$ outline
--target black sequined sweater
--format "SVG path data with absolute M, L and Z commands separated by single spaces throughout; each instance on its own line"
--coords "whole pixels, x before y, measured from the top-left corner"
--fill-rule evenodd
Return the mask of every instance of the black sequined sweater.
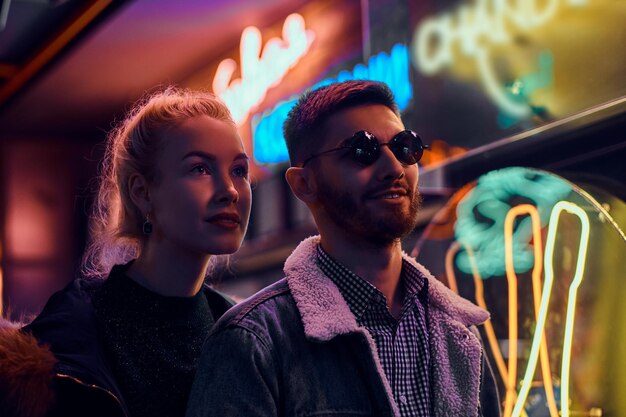
M 131 417 L 184 416 L 186 405 L 202 344 L 215 321 L 203 290 L 193 297 L 173 297 L 163 296 L 149 290 L 129 278 L 125 273 L 127 266 L 114 268 L 109 277 L 94 295 L 93 302 L 101 332 L 106 355 Z

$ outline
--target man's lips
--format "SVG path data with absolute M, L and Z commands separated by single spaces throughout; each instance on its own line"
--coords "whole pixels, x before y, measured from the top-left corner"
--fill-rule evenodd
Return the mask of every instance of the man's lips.
M 403 197 L 408 196 L 408 191 L 404 188 L 387 188 L 389 189 L 379 190 L 368 194 L 366 198 L 374 200 L 379 199 L 397 199 Z

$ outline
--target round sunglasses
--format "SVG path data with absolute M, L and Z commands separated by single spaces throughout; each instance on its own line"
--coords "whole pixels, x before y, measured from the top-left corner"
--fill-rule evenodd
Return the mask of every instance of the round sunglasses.
M 409 165 L 416 164 L 421 158 L 425 149 L 429 149 L 431 147 L 423 143 L 420 137 L 414 132 L 410 130 L 405 130 L 398 133 L 388 143 L 380 143 L 374 134 L 364 130 L 356 132 L 347 142 L 346 145 L 321 152 L 308 157 L 300 166 L 304 168 L 307 163 L 316 157 L 341 150 L 348 149 L 353 160 L 365 166 L 373 164 L 380 156 L 382 146 L 388 146 L 391 151 L 398 161 L 404 164 Z

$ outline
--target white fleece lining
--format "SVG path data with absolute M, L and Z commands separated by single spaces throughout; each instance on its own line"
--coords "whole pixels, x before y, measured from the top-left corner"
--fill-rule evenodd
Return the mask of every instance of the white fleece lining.
M 321 271 L 316 262 L 316 248 L 320 241 L 320 236 L 313 236 L 303 240 L 286 261 L 284 269 L 288 284 L 303 322 L 305 335 L 309 339 L 321 342 L 327 341 L 341 334 L 356 333 L 364 333 L 368 341 L 377 370 L 381 377 L 395 414 L 399 416 L 399 410 L 393 398 L 392 390 L 383 370 L 374 341 L 367 330 L 360 327 L 336 285 Z M 428 280 L 429 290 L 429 310 L 436 312 L 435 316 L 444 320 L 446 316 L 463 327 L 480 324 L 489 318 L 489 313 L 459 296 L 433 277 L 427 269 L 403 252 L 403 259 L 409 262 Z M 435 395 L 435 409 L 440 412 L 445 410 L 453 415 L 463 415 L 455 412 L 463 408 L 463 403 L 478 401 L 478 384 L 466 384 L 471 386 L 456 386 L 459 394 L 463 394 L 464 398 L 450 398 L 453 404 L 441 405 L 441 398 Z M 474 368 L 480 369 L 480 343 L 470 335 L 465 358 L 471 360 L 468 365 L 471 375 L 467 375 L 471 380 L 478 381 L 479 376 Z M 432 381 L 435 390 L 444 390 L 449 378 L 439 381 Z M 441 333 L 443 328 L 435 323 L 435 332 Z M 440 376 L 438 372 L 440 366 L 435 365 L 436 378 Z M 446 338 L 451 336 L 437 333 L 437 336 Z M 434 346 L 431 342 L 431 348 L 439 351 L 440 347 Z M 470 329 L 463 328 L 467 333 L 471 334 Z M 471 364 L 477 364 L 472 369 Z

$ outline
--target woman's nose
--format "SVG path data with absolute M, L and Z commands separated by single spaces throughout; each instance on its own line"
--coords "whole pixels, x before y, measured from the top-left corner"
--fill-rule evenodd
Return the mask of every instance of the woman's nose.
M 221 176 L 216 185 L 217 186 L 216 191 L 215 200 L 219 202 L 224 202 L 229 203 L 238 201 L 239 194 L 232 180 L 229 175 Z

